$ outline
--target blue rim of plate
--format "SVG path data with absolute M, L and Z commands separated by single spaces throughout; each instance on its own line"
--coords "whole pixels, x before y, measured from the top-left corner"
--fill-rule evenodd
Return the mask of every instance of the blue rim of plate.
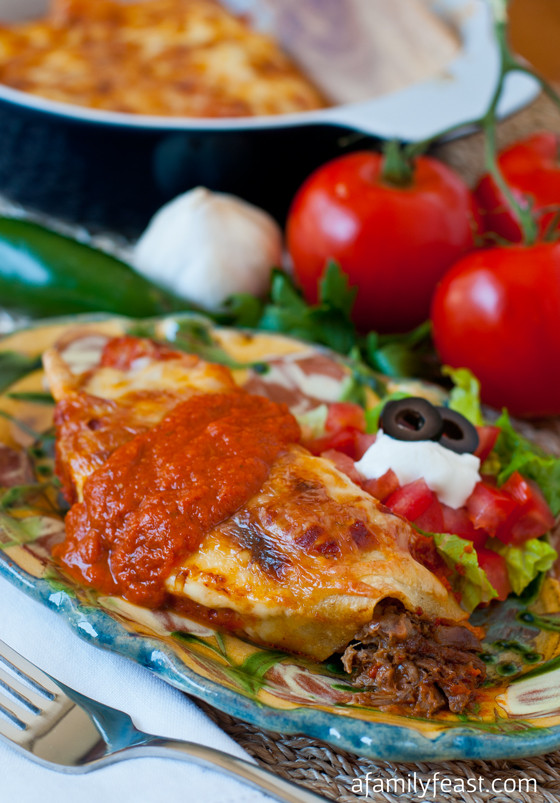
M 365 720 L 321 710 L 311 706 L 303 706 L 285 711 L 266 705 L 199 675 L 183 663 L 169 646 L 155 637 L 142 636 L 131 632 L 101 608 L 83 604 L 63 590 L 56 589 L 46 580 L 32 576 L 0 549 L 0 575 L 28 596 L 62 616 L 78 637 L 94 646 L 121 655 L 148 669 L 165 682 L 225 713 L 243 720 L 263 730 L 286 734 L 301 734 L 327 743 L 339 749 L 376 760 L 416 762 L 427 761 L 512 759 L 540 755 L 560 748 L 560 725 L 540 728 L 533 725 L 511 733 L 491 733 L 478 728 L 442 723 L 442 732 L 434 738 L 426 736 L 413 727 Z M 91 323 L 109 320 L 132 320 L 125 316 L 105 313 L 87 313 L 79 315 L 63 316 L 31 321 L 0 337 L 0 342 L 21 331 L 65 324 Z
M 202 678 L 182 663 L 172 650 L 157 639 L 133 634 L 103 610 L 81 604 L 62 590 L 56 590 L 45 580 L 35 578 L 23 570 L 4 553 L 0 553 L 0 574 L 29 596 L 62 616 L 79 637 L 94 646 L 114 652 L 131 660 L 148 669 L 166 682 L 186 693 L 204 701 L 219 710 L 264 730 L 287 734 L 302 734 L 328 743 L 333 746 L 371 759 L 393 761 L 441 761 L 463 759 L 510 759 L 538 755 L 560 748 L 560 726 L 545 728 L 532 728 L 513 734 L 482 733 L 474 728 L 447 726 L 437 738 L 429 738 L 412 728 L 378 722 L 370 722 L 305 706 L 285 712 L 256 702 L 209 679 Z

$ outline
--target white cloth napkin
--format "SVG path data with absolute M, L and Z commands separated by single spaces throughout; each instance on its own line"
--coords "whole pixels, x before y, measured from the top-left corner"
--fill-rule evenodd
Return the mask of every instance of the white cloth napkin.
M 93 646 L 81 640 L 60 616 L 27 596 L 4 578 L 0 578 L 0 638 L 31 661 L 61 681 L 101 702 L 124 710 L 131 715 L 137 727 L 154 734 L 196 741 L 247 759 L 249 755 L 213 723 L 187 697 L 132 661 Z M 271 803 L 271 798 L 225 775 L 176 760 L 150 758 L 129 760 L 83 775 L 66 775 L 40 767 L 20 755 L 12 748 L 0 741 L 0 800 L 21 803 L 59 803 L 69 801 L 84 803 L 217 803 Z

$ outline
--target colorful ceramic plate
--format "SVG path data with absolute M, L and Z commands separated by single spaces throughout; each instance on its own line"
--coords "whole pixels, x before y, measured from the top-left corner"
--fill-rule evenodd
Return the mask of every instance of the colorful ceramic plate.
M 354 691 L 335 660 L 318 665 L 281 652 L 265 650 L 230 635 L 222 635 L 178 615 L 151 611 L 78 587 L 60 575 L 50 556 L 52 545 L 62 536 L 64 510 L 53 475 L 53 403 L 45 389 L 39 354 L 75 326 L 81 327 L 95 353 L 96 333 L 117 334 L 127 331 L 180 340 L 206 358 L 229 362 L 239 383 L 267 380 L 261 363 L 277 357 L 292 365 L 317 352 L 308 345 L 284 337 L 210 328 L 200 317 L 184 316 L 138 323 L 120 318 L 76 318 L 46 323 L 15 333 L 0 342 L 0 486 L 0 574 L 32 597 L 60 613 L 80 637 L 139 662 L 176 687 L 232 715 L 271 731 L 304 734 L 372 758 L 410 761 L 467 758 L 510 758 L 546 752 L 560 747 L 560 585 L 548 577 L 529 593 L 475 614 L 474 622 L 486 626 L 485 655 L 489 678 L 476 713 L 459 716 L 443 714 L 432 720 L 392 715 L 353 703 Z M 352 382 L 352 368 L 326 352 L 320 354 L 335 367 L 330 380 L 316 386 L 317 395 L 331 396 Z M 367 391 L 369 404 L 375 404 L 383 383 L 373 377 Z M 440 392 L 414 383 L 404 383 L 411 392 L 434 396 Z

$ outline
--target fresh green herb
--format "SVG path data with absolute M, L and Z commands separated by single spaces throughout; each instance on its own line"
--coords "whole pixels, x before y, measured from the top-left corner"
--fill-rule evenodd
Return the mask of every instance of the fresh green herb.
M 5 390 L 17 381 L 22 378 L 41 367 L 41 358 L 38 356 L 30 356 L 13 351 L 4 351 L 0 353 L 0 392 Z
M 407 334 L 381 335 L 371 331 L 365 338 L 358 333 L 350 318 L 357 288 L 350 287 L 347 277 L 336 263 L 331 261 L 319 286 L 319 302 L 315 305 L 308 305 L 291 278 L 284 272 L 278 269 L 273 272 L 269 299 L 258 303 L 253 297 L 242 294 L 234 296 L 229 300 L 224 314 L 215 317 L 218 322 L 282 333 L 326 346 L 352 359 L 356 372 L 353 390 L 358 396 L 363 395 L 363 388 L 380 382 L 378 378 L 374 380 L 371 369 L 392 377 L 434 377 L 438 375 L 437 363 L 431 342 L 429 321 Z M 364 371 L 369 366 L 369 375 Z M 356 395 L 348 400 L 356 400 Z
M 395 377 L 432 377 L 436 376 L 431 339 L 431 323 L 427 321 L 412 331 L 404 334 L 384 335 L 371 332 L 365 337 L 364 355 L 367 362 L 375 369 L 388 376 Z
M 554 563 L 558 556 L 556 550 L 551 547 L 547 541 L 534 538 L 527 541 L 519 547 L 505 544 L 496 539 L 492 539 L 487 546 L 505 558 L 509 579 L 514 593 L 520 595 L 525 589 L 540 573 L 548 571 Z
M 284 272 L 277 270 L 273 273 L 270 295 L 270 303 L 265 306 L 257 328 L 268 331 L 281 332 L 327 346 L 343 354 L 348 354 L 357 345 L 357 335 L 350 317 L 356 290 L 349 287 L 347 278 L 334 262 L 330 262 L 319 287 L 319 303 L 314 306 L 307 305 L 290 278 Z
M 480 405 L 480 383 L 476 378 L 469 370 L 464 368 L 454 369 L 449 366 L 442 366 L 442 373 L 446 376 L 450 377 L 454 385 L 449 396 L 449 407 L 464 416 L 475 425 L 480 426 L 484 423 Z
M 367 396 L 366 391 L 368 389 L 372 391 L 377 395 L 384 396 L 387 394 L 387 385 L 385 379 L 367 365 L 362 358 L 362 355 L 358 346 L 353 348 L 345 362 L 351 371 L 351 377 L 343 391 L 345 397 L 340 399 L 342 401 L 354 401 L 359 404 L 365 404 Z
M 499 485 L 504 482 L 516 471 L 536 482 L 544 495 L 554 515 L 560 514 L 560 459 L 546 453 L 517 432 L 511 424 L 507 411 L 504 410 L 495 425 L 501 428 L 501 432 L 496 443 L 495 450 L 500 460 L 502 468 L 498 476 Z
M 241 293 L 233 295 L 227 302 L 223 322 L 224 324 L 235 322 L 235 325 L 242 328 L 256 328 L 263 313 L 263 304 L 261 300 L 248 293 Z M 222 322 L 219 318 L 217 322 Z

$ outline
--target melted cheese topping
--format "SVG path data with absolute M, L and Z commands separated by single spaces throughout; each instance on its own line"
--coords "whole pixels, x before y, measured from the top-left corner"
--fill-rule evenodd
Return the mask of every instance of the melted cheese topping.
M 302 75 L 272 39 L 249 29 L 245 22 L 224 10 L 215 0 L 148 0 L 144 2 L 124 3 L 113 0 L 52 0 L 50 14 L 44 19 L 0 28 L 0 82 L 15 88 L 54 100 L 100 109 L 141 114 L 202 117 L 230 117 L 287 113 L 319 108 L 325 104 L 318 91 Z
M 228 369 L 220 365 L 208 363 L 193 355 L 175 352 L 169 350 L 128 360 L 126 364 L 118 368 L 111 364 L 97 365 L 95 369 L 75 375 L 62 355 L 70 350 L 53 348 L 45 353 L 43 359 L 51 392 L 58 403 L 55 416 L 58 433 L 56 449 L 57 471 L 62 481 L 67 499 L 73 501 L 82 500 L 84 483 L 89 475 L 103 464 L 116 448 L 159 423 L 177 404 L 195 394 L 228 392 L 236 387 Z M 125 337 L 115 340 L 120 354 L 124 354 L 134 339 Z M 74 351 L 79 352 L 79 344 L 74 344 Z
M 447 587 L 433 572 L 413 558 L 414 531 L 405 520 L 389 511 L 337 469 L 332 462 L 312 455 L 294 442 L 272 464 L 268 477 L 254 496 L 204 534 L 197 548 L 187 556 L 181 555 L 165 577 L 165 588 L 174 605 L 198 618 L 207 618 L 261 643 L 299 652 L 320 660 L 345 646 L 360 628 L 369 622 L 378 602 L 388 597 L 399 600 L 410 610 L 428 617 L 461 620 L 466 617 Z M 57 400 L 57 470 L 72 501 L 80 501 L 88 477 L 111 468 L 111 455 L 143 445 L 143 434 L 193 393 L 240 393 L 228 369 L 141 339 L 124 337 L 108 341 L 99 365 L 79 375 L 72 374 L 56 347 L 45 355 L 45 367 L 53 394 Z

